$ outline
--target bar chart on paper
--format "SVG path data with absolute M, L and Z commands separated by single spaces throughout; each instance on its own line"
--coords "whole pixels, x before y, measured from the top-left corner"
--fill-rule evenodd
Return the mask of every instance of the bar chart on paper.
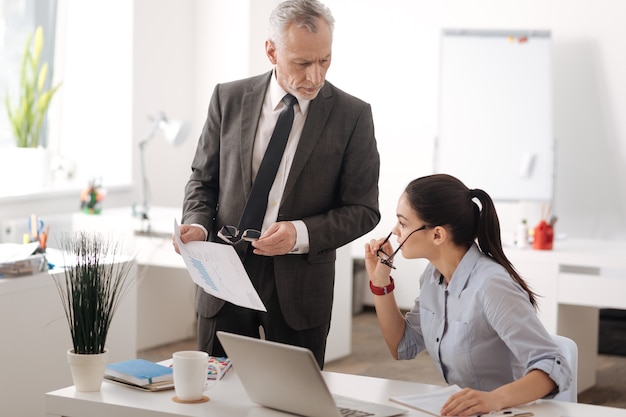
M 266 311 L 265 307 L 249 278 L 238 255 L 232 246 L 213 242 L 195 241 L 183 243 L 180 238 L 180 228 L 175 220 L 174 225 L 176 241 L 181 255 L 193 281 L 208 293 L 216 297 L 240 306 L 262 311 Z

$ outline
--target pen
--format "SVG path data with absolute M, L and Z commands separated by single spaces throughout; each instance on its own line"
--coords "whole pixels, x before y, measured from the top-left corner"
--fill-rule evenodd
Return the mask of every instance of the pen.
M 531 417 L 535 415 L 531 412 L 522 411 L 520 412 L 516 412 L 508 410 L 505 411 L 491 412 L 487 414 L 480 414 L 476 415 L 476 417 L 497 416 L 518 417 Z
M 506 411 L 493 411 L 488 414 L 476 414 L 476 417 L 496 416 L 500 416 L 521 417 L 530 417 L 535 415 L 529 411 L 513 412 L 515 411 L 508 410 L 504 410 Z

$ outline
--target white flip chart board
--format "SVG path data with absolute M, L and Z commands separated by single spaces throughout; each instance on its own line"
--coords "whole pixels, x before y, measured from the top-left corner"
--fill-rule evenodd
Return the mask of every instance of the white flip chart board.
M 435 149 L 434 171 L 451 174 L 462 180 L 468 187 L 485 189 L 495 200 L 531 201 L 542 200 L 552 201 L 554 187 L 555 157 L 552 115 L 552 84 L 551 37 L 549 31 L 529 31 L 443 30 L 441 38 L 439 132 Z

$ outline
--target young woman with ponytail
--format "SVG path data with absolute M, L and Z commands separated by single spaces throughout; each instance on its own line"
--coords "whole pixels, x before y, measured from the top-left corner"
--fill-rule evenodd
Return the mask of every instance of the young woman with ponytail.
M 410 182 L 399 199 L 397 207 L 397 223 L 388 237 L 365 243 L 365 261 L 381 330 L 392 356 L 400 360 L 413 359 L 420 351 L 427 350 L 448 383 L 459 385 L 463 390 L 451 396 L 441 410 L 441 414 L 460 416 L 482 414 L 553 396 L 560 391 L 568 389 L 571 382 L 571 369 L 536 315 L 537 297 L 507 259 L 502 248 L 499 221 L 492 199 L 484 190 L 469 189 L 455 177 L 443 174 L 437 174 L 416 179 Z M 429 262 L 420 279 L 420 293 L 412 309 L 404 315 L 397 306 L 393 292 L 394 284 L 391 276 L 394 258 L 400 249 L 406 259 L 426 258 Z M 389 238 L 395 236 L 400 246 L 394 251 Z

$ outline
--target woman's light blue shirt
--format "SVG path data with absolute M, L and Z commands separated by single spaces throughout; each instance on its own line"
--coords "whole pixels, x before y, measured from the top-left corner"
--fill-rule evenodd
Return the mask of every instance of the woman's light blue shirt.
M 448 286 L 439 272 L 429 263 L 420 280 L 420 294 L 411 310 L 405 315 L 406 328 L 398 349 L 398 359 L 412 359 L 421 351 L 426 349 L 448 383 L 484 391 L 490 391 L 520 378 L 533 369 L 541 369 L 559 386 L 551 395 L 569 388 L 571 380 L 571 369 L 551 337 L 539 320 L 527 294 L 502 266 L 482 253 L 474 243 L 469 249 L 458 266 Z

